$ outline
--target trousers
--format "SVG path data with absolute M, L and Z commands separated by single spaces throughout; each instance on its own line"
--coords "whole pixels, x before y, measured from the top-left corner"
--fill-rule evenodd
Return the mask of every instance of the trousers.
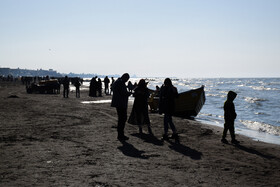
M 229 130 L 231 137 L 232 140 L 235 140 L 235 136 L 234 125 L 234 121 L 225 121 L 224 125 L 224 129 L 222 138 L 225 139 L 227 134 L 228 129 Z
M 127 108 L 117 107 L 116 110 L 117 110 L 118 120 L 118 124 L 117 129 L 118 133 L 118 137 L 123 137 L 124 135 L 124 131 L 125 125 L 127 118 Z
M 172 120 L 172 115 L 166 114 L 164 114 L 164 133 L 167 134 L 168 132 L 169 125 L 172 130 L 174 134 L 177 133 L 176 130 L 176 128 Z

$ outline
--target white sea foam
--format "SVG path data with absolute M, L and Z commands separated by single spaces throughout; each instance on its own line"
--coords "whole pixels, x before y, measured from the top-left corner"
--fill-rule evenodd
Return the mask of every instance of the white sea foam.
M 250 103 L 260 102 L 262 101 L 266 101 L 268 100 L 259 98 L 251 97 L 245 97 L 245 101 L 249 102 Z
M 264 132 L 275 135 L 279 136 L 280 134 L 280 128 L 279 126 L 275 126 L 268 124 L 260 122 L 254 121 L 245 120 L 241 120 L 241 123 L 247 127 L 247 128 L 255 130 L 262 132 Z
M 251 88 L 255 90 L 260 90 L 260 91 L 264 90 L 268 91 L 275 90 L 273 91 L 278 90 L 280 89 L 267 87 L 261 86 L 248 86 Z

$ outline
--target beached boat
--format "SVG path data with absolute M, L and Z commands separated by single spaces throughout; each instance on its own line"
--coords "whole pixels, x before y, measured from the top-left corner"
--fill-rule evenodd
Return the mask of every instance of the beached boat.
M 43 80 L 38 83 L 32 83 L 31 85 L 27 86 L 26 87 L 27 94 L 28 93 L 32 94 L 30 93 L 50 94 L 59 94 L 60 92 L 60 84 L 58 80 L 56 79 L 52 79 L 48 80 Z
M 174 116 L 188 118 L 197 116 L 204 104 L 206 99 L 205 97 L 204 86 L 199 87 L 201 88 L 190 90 L 185 92 L 179 93 L 179 95 L 175 100 L 175 109 Z M 151 96 L 149 99 L 148 103 L 152 112 L 154 112 L 158 111 L 159 99 L 155 94 L 151 94 Z

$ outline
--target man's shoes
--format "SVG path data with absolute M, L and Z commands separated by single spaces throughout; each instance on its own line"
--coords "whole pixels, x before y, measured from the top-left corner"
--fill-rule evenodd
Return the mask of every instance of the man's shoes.
M 128 137 L 124 136 L 118 136 L 118 140 L 121 141 L 125 141 L 129 139 Z
M 179 137 L 177 133 L 173 133 L 171 137 L 173 139 L 174 139 L 176 144 L 180 144 Z
M 235 139 L 234 139 L 230 141 L 232 142 L 230 143 L 235 144 L 239 144 L 240 142 Z
M 223 143 L 228 144 L 228 141 L 224 138 L 222 138 L 221 141 Z

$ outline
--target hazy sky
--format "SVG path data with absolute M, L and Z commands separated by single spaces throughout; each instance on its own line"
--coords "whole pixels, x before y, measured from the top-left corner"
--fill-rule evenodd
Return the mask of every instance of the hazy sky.
M 63 73 L 80 73 L 117 74 L 127 72 L 141 76 L 167 76 L 188 78 L 197 77 L 280 77 L 280 0 L 0 0 L 0 67 L 36 69 L 53 69 Z

